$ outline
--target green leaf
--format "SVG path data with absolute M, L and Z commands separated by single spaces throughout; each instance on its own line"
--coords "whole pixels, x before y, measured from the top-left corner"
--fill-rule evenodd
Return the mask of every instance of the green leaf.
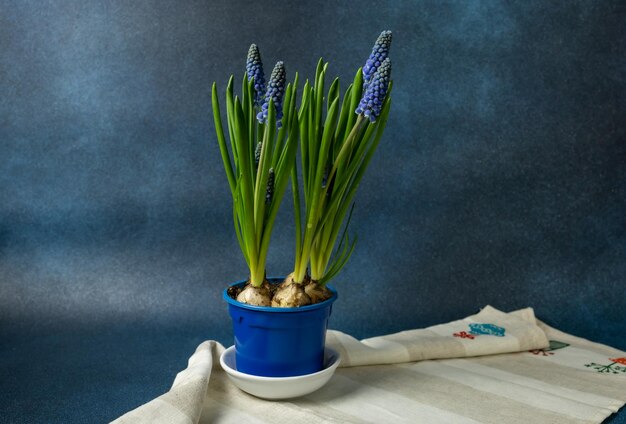
M 247 82 L 248 99 L 247 103 L 248 113 L 247 119 L 248 125 L 248 139 L 252 148 L 252 157 L 254 161 L 254 157 L 256 146 L 256 128 L 258 122 L 256 118 L 256 108 L 254 104 L 255 91 L 254 88 L 254 80 L 252 79 Z
M 322 72 L 324 67 L 324 63 L 323 58 L 320 57 L 316 66 L 315 79 L 316 84 Z
M 295 155 L 298 145 L 299 125 L 296 114 L 294 114 L 291 128 L 283 154 L 279 160 L 277 169 L 275 169 L 275 174 L 274 195 L 269 207 L 269 211 L 262 236 L 260 250 L 260 255 L 264 258 L 267 253 L 271 234 L 277 213 L 291 175 L 291 167 L 293 167 L 295 162 Z
M 249 86 L 246 72 L 244 70 L 243 77 L 241 86 L 242 88 L 242 95 L 241 99 L 244 116 L 244 121 L 249 123 L 250 113 L 250 107 L 249 109 L 250 97 L 248 87 Z
M 348 230 L 354 208 L 354 203 L 353 203 L 339 243 L 332 256 L 330 259 L 330 253 L 336 240 L 332 240 L 332 243 L 323 247 L 324 251 L 322 257 L 322 261 L 319 263 L 315 263 L 316 257 L 312 257 L 312 268 L 314 265 L 319 267 L 318 274 L 324 276 L 319 280 L 319 284 L 323 286 L 330 280 L 336 276 L 345 265 L 353 252 L 358 238 L 355 236 L 351 244 L 348 235 Z
M 321 72 L 316 76 L 315 89 L 315 107 L 314 111 L 315 131 L 315 140 L 318 140 L 322 130 L 321 126 L 323 117 L 322 115 L 323 107 L 324 93 L 325 75 L 327 64 L 325 64 L 322 68 Z
M 359 68 L 356 74 L 353 82 L 352 87 L 350 110 L 352 113 L 348 115 L 348 120 L 346 128 L 349 129 L 353 128 L 354 125 L 357 118 L 357 114 L 355 112 L 361 99 L 362 95 L 363 81 L 362 68 Z
M 301 259 L 302 241 L 302 224 L 301 203 L 299 191 L 297 172 L 297 168 L 294 164 L 291 168 L 291 182 L 292 192 L 294 211 L 294 224 L 296 235 L 295 258 L 295 264 L 299 263 Z
M 233 221 L 236 234 L 239 245 L 242 252 L 245 260 L 250 268 L 250 259 L 248 251 L 248 248 L 250 244 L 247 238 L 244 236 L 240 218 L 240 217 L 246 212 L 242 210 L 243 206 L 241 204 L 241 192 L 239 183 L 237 183 L 233 197 Z
M 232 196 L 235 194 L 236 180 L 233 171 L 231 160 L 226 143 L 222 126 L 221 117 L 218 94 L 217 93 L 216 83 L 214 82 L 212 86 L 212 106 L 215 129 L 219 147 L 222 159 Z
M 333 261 L 329 269 L 322 274 L 324 275 L 319 281 L 319 285 L 324 286 L 340 272 L 343 268 L 351 256 L 354 250 L 357 240 L 356 235 L 354 239 L 350 244 L 349 240 L 344 249 L 341 254 L 336 261 Z
M 390 108 L 391 102 L 391 98 L 387 97 L 384 104 L 377 122 L 377 130 L 372 143 L 371 142 L 360 165 L 356 170 L 354 177 L 350 180 L 350 184 L 346 190 L 345 195 L 338 208 L 335 220 L 335 227 L 331 236 L 331 240 L 335 237 L 339 230 L 339 229 L 336 223 L 342 221 L 346 213 L 348 205 L 352 202 L 364 174 L 379 144 L 383 134 Z
M 328 112 L 323 129 L 322 142 L 320 147 L 319 156 L 320 159 L 317 161 L 317 165 L 315 181 L 315 189 L 321 191 L 322 181 L 326 168 L 328 154 L 331 147 L 337 122 L 338 110 L 338 99 L 336 99 L 331 105 Z
M 311 88 L 311 92 L 310 105 L 309 105 L 307 118 L 308 120 L 307 126 L 308 132 L 308 168 L 305 170 L 307 174 L 307 185 L 305 185 L 306 195 L 307 198 L 311 198 L 311 194 L 314 177 L 314 173 L 317 163 L 317 153 L 319 148 L 317 135 L 316 134 L 315 111 L 315 89 Z
M 289 104 L 291 100 L 292 92 L 293 87 L 290 82 L 285 89 L 285 95 L 283 101 L 283 118 L 282 120 L 283 124 L 279 130 L 276 143 L 276 147 L 273 152 L 271 163 L 273 165 L 277 162 L 279 153 L 282 149 L 286 136 L 288 127 L 287 123 L 289 119 L 290 110 L 289 109 Z
M 304 230 L 303 252 L 300 264 L 295 265 L 302 272 L 309 258 L 317 227 L 318 220 L 322 213 L 319 205 L 322 200 L 322 180 L 325 170 L 325 161 L 321 160 L 316 163 L 315 170 L 312 162 L 309 163 L 310 167 L 311 178 L 313 181 L 309 191 L 306 195 L 308 199 L 305 222 L 306 226 Z M 335 128 L 338 116 L 338 98 L 332 104 L 327 115 L 324 127 L 325 130 L 323 134 L 319 152 L 319 157 L 326 158 L 328 154 Z M 300 274 L 293 279 L 297 282 L 300 282 L 302 275 Z
M 227 117 L 228 129 L 229 133 L 229 137 L 231 144 L 231 149 L 233 153 L 233 159 L 235 164 L 238 165 L 238 152 L 236 146 L 236 136 L 234 126 L 234 108 L 233 103 L 234 99 L 233 94 L 233 83 L 234 79 L 232 74 L 228 82 L 226 93 Z M 238 167 L 236 172 L 239 172 Z
M 327 110 L 330 109 L 330 105 L 338 98 L 339 94 L 340 87 L 339 86 L 339 78 L 335 78 L 329 89 L 327 97 Z
M 254 227 L 254 214 L 253 197 L 252 174 L 252 165 L 250 155 L 244 154 L 240 156 L 239 167 L 240 173 L 241 196 L 243 200 L 241 205 L 245 212 L 240 218 L 245 229 L 245 234 L 248 235 L 244 239 L 248 245 L 249 259 L 249 265 L 253 274 L 257 259 L 257 251 L 256 244 L 249 239 L 255 234 Z M 242 106 L 237 96 L 235 97 L 234 106 L 234 127 L 236 134 L 237 149 L 241 152 L 247 152 L 249 148 L 249 141 L 247 138 L 247 127 L 244 119 Z M 254 284 L 261 284 L 257 281 L 250 281 Z
M 354 111 L 350 110 L 351 97 L 352 93 L 352 85 L 350 85 L 344 95 L 341 108 L 341 112 L 337 127 L 335 134 L 335 142 L 333 151 L 332 162 L 334 162 L 346 136 L 345 132 L 349 114 Z
M 274 148 L 276 125 L 276 110 L 272 100 L 269 101 L 268 114 L 263 140 L 260 159 L 257 172 L 256 183 L 254 193 L 254 214 L 255 232 L 257 239 L 257 244 L 260 244 L 265 220 L 265 194 L 271 161 L 272 152 Z
M 310 104 L 310 86 L 308 80 L 307 80 L 303 89 L 303 96 L 300 109 L 298 114 L 300 141 L 300 151 L 302 168 L 304 192 L 304 198 L 306 202 L 309 184 L 308 171 L 309 167 L 308 152 L 310 140 L 308 136 L 309 134 L 308 128 L 309 122 L 308 116 Z

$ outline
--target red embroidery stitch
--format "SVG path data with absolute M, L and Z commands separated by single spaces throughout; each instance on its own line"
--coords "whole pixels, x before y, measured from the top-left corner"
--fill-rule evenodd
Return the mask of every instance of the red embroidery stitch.
M 529 352 L 535 355 L 540 355 L 545 356 L 554 355 L 554 353 L 552 352 L 546 351 L 542 349 L 531 349 L 533 350 L 529 350 Z
M 626 365 L 626 357 L 621 357 L 623 358 L 610 358 L 608 359 L 614 362 L 617 363 L 624 365 Z
M 476 336 L 466 333 L 468 332 L 462 331 L 461 332 L 455 333 L 452 335 L 455 337 L 471 339 L 475 339 Z
M 554 340 L 550 340 L 549 343 L 549 347 L 548 347 L 544 349 L 534 349 L 527 351 L 535 355 L 550 356 L 555 354 L 552 351 L 564 348 L 568 346 L 569 346 L 569 344 L 562 342 Z

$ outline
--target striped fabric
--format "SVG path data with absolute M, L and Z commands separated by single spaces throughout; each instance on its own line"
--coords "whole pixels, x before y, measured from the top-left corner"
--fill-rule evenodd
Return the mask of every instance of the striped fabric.
M 237 389 L 219 367 L 219 356 L 224 349 L 218 342 L 208 341 L 200 345 L 189 361 L 189 367 L 177 376 L 169 392 L 117 419 L 115 423 L 425 423 L 600 423 L 626 403 L 626 353 L 560 332 L 536 320 L 530 308 L 506 314 L 487 306 L 479 314 L 447 324 L 359 341 L 340 332 L 328 331 L 328 344 L 342 353 L 342 366 L 328 384 L 316 392 L 302 398 L 278 402 L 260 400 Z

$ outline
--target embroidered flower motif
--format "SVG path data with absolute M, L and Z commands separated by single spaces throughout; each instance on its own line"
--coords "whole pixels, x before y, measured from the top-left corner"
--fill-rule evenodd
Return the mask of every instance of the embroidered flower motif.
M 614 362 L 614 363 L 618 363 L 624 365 L 626 365 L 626 357 L 622 357 L 620 358 L 610 358 L 608 359 Z
M 549 347 L 542 349 L 533 349 L 528 351 L 534 355 L 548 356 L 555 355 L 552 351 L 564 348 L 568 346 L 569 346 L 569 344 L 562 342 L 553 340 L 549 340 Z
M 491 335 L 499 337 L 504 337 L 505 333 L 505 328 L 497 326 L 498 325 L 487 323 L 469 323 L 470 330 L 470 334 L 479 335 Z
M 626 366 L 615 365 L 618 363 L 626 365 L 626 358 L 608 358 L 613 363 L 606 365 L 602 364 L 598 364 L 594 362 L 588 364 L 584 364 L 585 367 L 591 368 L 595 370 L 599 373 L 611 373 L 613 374 L 626 373 Z
M 475 339 L 476 336 L 470 334 L 464 331 L 460 331 L 462 332 L 453 333 L 454 338 L 455 337 L 471 339 L 471 340 Z
M 533 349 L 528 351 L 534 355 L 548 356 L 553 355 L 555 354 L 545 349 Z

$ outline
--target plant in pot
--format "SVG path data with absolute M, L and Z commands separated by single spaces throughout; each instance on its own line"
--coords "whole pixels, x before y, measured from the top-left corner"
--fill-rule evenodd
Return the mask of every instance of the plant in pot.
M 391 102 L 391 64 L 388 54 L 392 33 L 384 30 L 378 38 L 366 65 L 359 71 L 341 99 L 338 77 L 325 93 L 325 82 L 328 65 L 322 59 L 318 62 L 314 83 L 304 83 L 301 103 L 297 109 L 298 74 L 285 88 L 286 77 L 283 62 L 277 62 L 266 88 L 260 54 L 255 44 L 250 47 L 240 100 L 234 93 L 232 75 L 226 90 L 227 126 L 230 143 L 230 152 L 223 129 L 216 85 L 212 87 L 213 114 L 218 142 L 232 196 L 235 232 L 250 273 L 249 279 L 232 284 L 224 292 L 234 327 L 237 370 L 248 374 L 277 377 L 310 374 L 322 369 L 326 329 L 333 302 L 338 294 L 326 285 L 344 266 L 354 249 L 356 238 L 350 240 L 347 229 L 352 213 L 354 196 L 383 134 Z M 294 271 L 284 279 L 267 280 L 265 267 L 272 229 L 289 180 L 292 188 L 296 234 Z M 300 147 L 300 171 L 296 164 L 298 143 Z

